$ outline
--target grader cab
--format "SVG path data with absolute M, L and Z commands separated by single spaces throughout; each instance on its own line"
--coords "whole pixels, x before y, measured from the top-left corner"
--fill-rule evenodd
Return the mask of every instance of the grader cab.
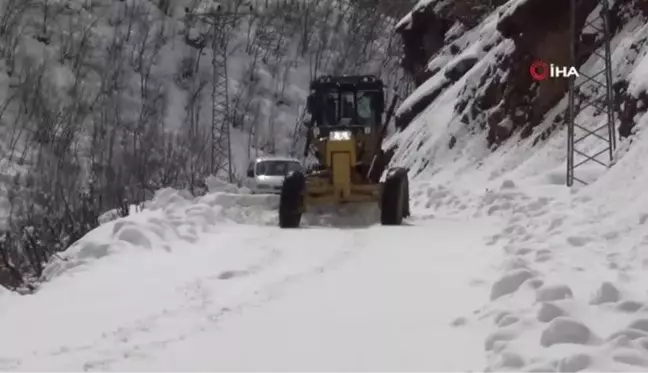
M 381 211 L 381 223 L 385 225 L 400 225 L 405 217 L 409 216 L 409 186 L 407 170 L 403 168 L 388 169 L 384 182 L 379 182 L 394 152 L 384 152 L 381 147 L 386 128 L 383 118 L 385 107 L 383 82 L 374 76 L 366 76 L 320 77 L 311 83 L 307 106 L 312 120 L 304 124 L 309 128 L 304 155 L 314 154 L 319 162 L 306 172 L 293 172 L 286 177 L 281 190 L 279 212 L 279 223 L 282 228 L 293 228 L 299 226 L 302 214 L 311 206 L 334 205 L 353 203 L 378 203 Z

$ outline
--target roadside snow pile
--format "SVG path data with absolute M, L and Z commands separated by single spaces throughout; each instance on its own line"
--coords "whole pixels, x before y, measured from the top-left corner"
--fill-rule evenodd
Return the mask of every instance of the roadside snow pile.
M 195 198 L 186 192 L 172 189 L 165 189 L 158 191 L 153 199 L 145 203 L 142 211 L 106 223 L 92 231 L 61 254 L 54 258 L 44 271 L 43 280 L 48 281 L 66 271 L 74 269 L 82 270 L 85 266 L 105 257 L 132 250 L 152 250 L 162 248 L 168 251 L 177 246 L 177 242 L 194 243 L 200 240 L 203 235 L 220 231 L 224 225 L 241 224 L 275 225 L 277 197 L 270 195 L 256 195 L 246 194 L 244 190 L 212 183 L 209 187 L 215 190 L 204 196 Z
M 485 192 L 457 184 L 438 186 L 422 184 L 415 192 L 415 214 L 419 216 L 450 215 L 462 219 L 474 219 L 485 215 L 501 217 L 502 221 L 501 231 L 491 236 L 487 243 L 494 248 L 504 247 L 504 257 L 499 269 L 499 277 L 483 280 L 484 291 L 489 293 L 492 300 L 457 328 L 479 324 L 491 324 L 492 331 L 483 344 L 489 360 L 487 371 L 576 371 L 586 369 L 604 371 L 645 371 L 648 367 L 648 273 L 648 238 L 644 225 L 648 218 L 648 203 L 642 203 L 629 211 L 611 204 L 604 198 L 595 199 L 586 195 L 587 188 L 575 193 L 559 193 L 554 186 L 545 186 L 521 188 L 510 180 L 504 180 L 499 188 L 490 188 Z M 623 186 L 623 182 L 617 179 L 617 186 Z M 637 156 L 634 162 L 646 158 Z
M 170 188 L 159 190 L 151 201 L 145 202 L 141 208 L 133 206 L 129 217 L 115 218 L 116 212 L 112 211 L 102 215 L 102 225 L 92 231 L 61 254 L 54 257 L 44 270 L 42 280 L 48 281 L 69 270 L 83 270 L 89 265 L 100 259 L 127 251 L 138 250 L 162 250 L 170 251 L 175 247 L 181 247 L 183 243 L 194 244 L 210 234 L 222 232 L 225 227 L 240 224 L 263 226 L 278 226 L 278 211 L 279 195 L 251 194 L 249 190 L 209 177 L 205 182 L 210 192 L 200 197 L 194 197 L 186 191 L 180 191 Z M 377 204 L 354 205 L 339 209 L 335 207 L 324 207 L 313 209 L 303 215 L 301 226 L 356 227 L 365 227 L 378 223 L 379 211 Z
M 525 207 L 519 203 L 512 211 L 503 231 L 493 237 L 492 243 L 504 241 L 506 259 L 501 267 L 502 277 L 492 284 L 491 295 L 492 303 L 482 311 L 482 316 L 494 321 L 497 329 L 491 334 L 487 348 L 491 356 L 491 370 L 518 369 L 537 371 L 574 371 L 586 369 L 610 371 L 645 370 L 648 366 L 648 331 L 643 324 L 648 317 L 648 307 L 644 306 L 648 284 L 644 269 L 648 255 L 646 236 L 640 229 L 625 232 L 607 218 L 611 211 L 598 208 L 589 198 L 543 198 L 528 201 Z M 638 220 L 635 228 L 641 228 Z
M 448 215 L 469 220 L 487 215 L 503 218 L 501 231 L 490 237 L 489 246 L 505 248 L 499 278 L 484 280 L 484 291 L 490 293 L 491 301 L 465 323 L 490 323 L 494 329 L 484 343 L 489 360 L 488 371 L 576 371 L 585 369 L 603 371 L 645 371 L 648 367 L 648 273 L 648 235 L 644 229 L 648 218 L 648 198 L 644 195 L 648 177 L 643 171 L 648 150 L 648 134 L 642 130 L 648 123 L 642 119 L 638 124 L 639 130 L 632 140 L 634 144 L 617 162 L 613 168 L 602 174 L 593 185 L 570 190 L 564 186 L 564 166 L 557 161 L 556 152 L 566 152 L 558 142 L 562 138 L 551 140 L 548 145 L 529 156 L 527 144 L 509 144 L 471 167 L 469 158 L 447 163 L 429 181 L 413 184 L 414 210 L 418 216 Z

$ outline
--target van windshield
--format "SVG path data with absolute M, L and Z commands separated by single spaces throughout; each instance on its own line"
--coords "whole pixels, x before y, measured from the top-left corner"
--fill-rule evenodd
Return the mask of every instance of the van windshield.
M 294 171 L 300 171 L 302 168 L 300 163 L 295 161 L 268 160 L 270 161 L 262 161 L 257 163 L 256 168 L 256 176 L 286 176 L 289 172 Z

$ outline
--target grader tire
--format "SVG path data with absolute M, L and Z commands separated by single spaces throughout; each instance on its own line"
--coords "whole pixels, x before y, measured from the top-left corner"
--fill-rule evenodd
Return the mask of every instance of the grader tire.
M 305 175 L 301 172 L 291 172 L 285 179 L 282 186 L 279 205 L 279 226 L 282 228 L 297 228 L 299 227 L 302 214 L 302 203 L 305 190 L 306 180 Z
M 401 225 L 405 217 L 409 216 L 409 186 L 407 170 L 402 168 L 397 168 L 389 170 L 384 183 L 381 204 L 381 225 Z

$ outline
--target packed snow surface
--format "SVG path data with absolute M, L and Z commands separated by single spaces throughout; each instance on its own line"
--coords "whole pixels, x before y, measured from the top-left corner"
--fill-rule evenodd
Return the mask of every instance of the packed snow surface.
M 463 320 L 489 300 L 478 280 L 490 277 L 490 265 L 500 253 L 482 244 L 483 236 L 493 229 L 494 220 L 484 218 L 472 221 L 452 218 L 415 219 L 409 225 L 387 228 L 372 224 L 345 229 L 332 226 L 307 226 L 299 230 L 280 230 L 275 225 L 272 197 L 217 192 L 193 201 L 176 191 L 164 190 L 141 213 L 104 224 L 48 267 L 47 282 L 35 296 L 3 296 L 0 323 L 0 368 L 26 370 L 342 370 L 388 369 L 475 370 L 485 365 L 482 346 L 486 330 L 479 325 L 462 327 Z M 39 335 L 24 332 L 25 321 L 32 318 L 28 327 Z M 257 218 L 241 225 L 236 220 Z M 375 216 L 369 207 L 366 216 Z
M 522 188 L 509 179 L 478 194 L 475 188 L 448 187 L 425 181 L 413 182 L 413 216 L 404 227 L 383 227 L 375 223 L 376 211 L 370 207 L 327 218 L 306 217 L 303 229 L 283 230 L 276 227 L 276 196 L 249 195 L 242 191 L 216 191 L 195 199 L 174 190 L 163 190 L 138 214 L 104 223 L 48 266 L 43 286 L 35 295 L 0 294 L 0 370 L 132 370 L 416 370 L 439 371 L 524 370 L 645 370 L 648 344 L 648 308 L 645 304 L 646 274 L 645 235 L 629 224 L 612 226 L 588 198 L 576 199 L 551 187 Z M 633 224 L 643 224 L 644 216 Z

